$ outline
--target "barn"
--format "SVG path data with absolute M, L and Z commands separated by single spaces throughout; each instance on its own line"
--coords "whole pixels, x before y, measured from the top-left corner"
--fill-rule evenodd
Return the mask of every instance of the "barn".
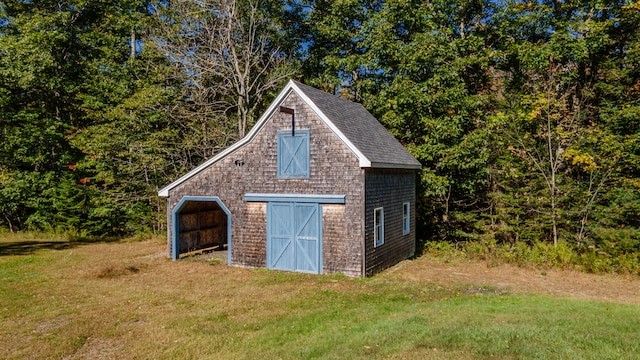
M 174 260 L 191 251 L 208 248 L 228 250 L 228 265 L 322 274 L 338 273 L 358 277 L 371 275 L 412 256 L 415 250 L 415 220 L 416 174 L 421 164 L 361 105 L 291 80 L 244 138 L 159 191 L 159 196 L 167 198 L 168 236 L 168 255 Z

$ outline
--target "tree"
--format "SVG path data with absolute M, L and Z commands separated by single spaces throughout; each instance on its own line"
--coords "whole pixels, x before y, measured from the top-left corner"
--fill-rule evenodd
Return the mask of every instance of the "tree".
M 1 198 L 3 218 L 12 230 L 27 227 L 46 229 L 56 229 L 59 223 L 63 228 L 67 223 L 60 224 L 55 215 L 57 211 L 69 210 L 71 216 L 80 216 L 82 212 L 72 204 L 73 199 L 82 194 L 82 189 L 77 186 L 76 179 L 66 165 L 74 163 L 81 153 L 67 141 L 67 135 L 83 123 L 83 114 L 80 109 L 78 97 L 84 75 L 84 59 L 95 57 L 95 48 L 83 42 L 91 31 L 86 24 L 100 19 L 99 4 L 76 7 L 71 3 L 46 1 L 35 2 L 5 1 L 0 21 L 2 26 L 0 38 L 0 122 L 2 123 L 0 137 L 0 164 L 3 187 Z M 50 193 L 53 188 L 62 190 L 57 197 Z M 69 197 L 61 196 L 62 192 L 75 194 Z
M 493 11 L 491 3 L 480 1 L 450 2 L 440 1 L 426 3 L 400 2 L 393 1 L 382 4 L 380 11 L 371 16 L 363 26 L 358 46 L 367 50 L 354 61 L 344 61 L 346 74 L 357 74 L 350 84 L 357 96 L 374 114 L 422 163 L 424 167 L 420 175 L 419 211 L 420 231 L 424 236 L 453 239 L 467 239 L 477 234 L 476 224 L 479 214 L 486 206 L 487 161 L 490 154 L 486 151 L 488 138 L 485 123 L 485 114 L 491 110 L 492 103 L 491 62 L 494 52 L 490 45 L 491 25 L 487 19 Z
M 567 168 L 565 152 L 580 142 L 580 138 L 584 132 L 580 130 L 583 122 L 581 109 L 583 100 L 576 97 L 575 84 L 565 83 L 569 71 L 569 66 L 555 64 L 551 58 L 546 67 L 527 74 L 526 87 L 530 88 L 526 93 L 512 100 L 517 102 L 511 105 L 513 110 L 502 119 L 502 133 L 509 139 L 507 149 L 517 158 L 525 162 L 523 181 L 534 181 L 543 185 L 545 190 L 541 193 L 536 188 L 524 196 L 530 197 L 527 202 L 531 207 L 526 211 L 544 215 L 551 225 L 551 237 L 555 246 L 558 242 L 559 201 L 570 190 L 561 188 L 561 184 L 566 183 L 561 171 Z M 539 202 L 540 196 L 545 200 Z
M 546 2 L 538 3 L 512 3 L 497 16 L 503 41 L 500 46 L 505 58 L 499 65 L 504 82 L 505 96 L 494 118 L 497 132 L 495 152 L 499 158 L 494 167 L 494 186 L 499 190 L 492 195 L 501 223 L 517 224 L 501 234 L 517 239 L 524 235 L 530 240 L 551 240 L 555 245 L 561 239 L 583 246 L 597 227 L 589 224 L 596 207 L 598 212 L 618 202 L 612 199 L 621 194 L 622 179 L 630 175 L 624 167 L 625 158 L 635 152 L 629 146 L 638 135 L 622 134 L 611 126 L 607 103 L 616 102 L 616 108 L 629 106 L 633 101 L 621 92 L 612 98 L 614 88 L 628 88 L 636 75 L 624 74 L 637 57 L 630 50 L 635 39 L 630 13 L 618 4 Z
M 116 3 L 105 1 L 41 1 L 35 2 L 5 1 L 0 21 L 2 28 L 0 36 L 0 117 L 1 124 L 0 175 L 3 188 L 0 194 L 2 217 L 8 227 L 15 230 L 25 228 L 86 233 L 113 234 L 122 232 L 120 219 L 111 216 L 108 224 L 98 227 L 92 226 L 95 219 L 100 217 L 96 208 L 103 194 L 88 186 L 92 173 L 79 165 L 86 156 L 76 140 L 77 133 L 102 122 L 101 114 L 107 112 L 121 101 L 124 87 L 117 83 L 118 75 L 127 69 L 132 52 L 130 38 L 146 12 L 146 1 L 131 0 Z
M 161 21 L 155 40 L 160 49 L 180 68 L 185 79 L 184 96 L 189 105 L 184 107 L 185 114 L 175 116 L 199 117 L 203 133 L 200 138 L 205 148 L 214 153 L 245 134 L 264 105 L 265 98 L 292 74 L 277 41 L 277 27 L 267 11 L 256 1 L 223 0 L 219 1 L 194 1 L 180 0 L 171 2 L 167 5 L 157 4 L 155 10 Z M 206 134 L 211 129 L 218 133 Z M 235 125 L 228 122 L 234 119 Z
M 164 229 L 166 219 L 164 215 L 165 203 L 157 197 L 157 191 L 167 183 L 189 169 L 191 165 L 185 153 L 187 144 L 183 141 L 181 127 L 163 111 L 167 108 L 178 106 L 179 84 L 172 83 L 171 76 L 172 66 L 147 42 L 144 50 L 126 61 L 108 68 L 97 66 L 94 80 L 86 85 L 90 94 L 110 94 L 109 99 L 92 97 L 84 104 L 91 115 L 92 124 L 79 130 L 70 137 L 72 144 L 83 151 L 84 157 L 77 162 L 77 171 L 84 173 L 83 185 L 91 194 L 91 207 L 86 226 L 95 232 L 106 234 L 126 234 L 151 230 L 155 232 Z M 145 39 L 144 32 L 139 35 L 141 39 Z
M 301 77 L 303 81 L 318 88 L 331 93 L 338 93 L 342 96 L 352 100 L 363 101 L 357 95 L 353 88 L 354 82 L 358 80 L 360 75 L 357 71 L 360 56 L 368 50 L 362 44 L 363 29 L 368 19 L 380 11 L 383 2 L 377 1 L 348 0 L 344 1 L 323 0 L 286 1 L 286 9 L 282 16 L 285 21 L 285 38 L 289 44 L 296 45 L 291 52 L 295 54 L 299 64 Z

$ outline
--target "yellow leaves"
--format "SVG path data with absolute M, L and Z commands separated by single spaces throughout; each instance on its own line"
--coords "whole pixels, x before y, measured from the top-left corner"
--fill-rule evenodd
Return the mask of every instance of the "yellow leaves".
M 566 160 L 571 160 L 572 165 L 577 165 L 585 171 L 593 171 L 599 169 L 600 167 L 595 160 L 595 159 L 591 154 L 581 151 L 577 149 L 568 149 L 565 155 Z
M 333 4 L 332 6 L 335 7 L 343 7 L 347 8 L 355 5 L 356 3 L 356 1 L 352 0 L 336 0 Z
M 520 11 L 523 12 L 529 12 L 535 10 L 535 6 L 534 3 L 516 3 L 514 6 L 515 9 Z
M 640 179 L 634 178 L 626 178 L 622 181 L 627 184 L 628 184 L 633 187 L 639 190 L 640 190 Z
M 625 6 L 622 7 L 623 10 L 633 10 L 640 11 L 640 1 L 637 1 L 636 3 Z
M 559 126 L 555 129 L 555 131 L 557 135 L 560 139 L 570 139 L 576 135 L 575 131 L 572 131 L 572 129 L 567 130 L 566 128 Z
M 387 101 L 388 109 L 390 110 L 397 109 L 398 106 L 397 101 L 396 99 L 390 99 Z
M 633 94 L 640 93 L 640 78 L 629 90 L 629 92 Z
M 536 107 L 529 113 L 528 117 L 529 121 L 532 121 L 539 117 L 542 112 L 542 108 L 538 107 Z
M 529 122 L 532 122 L 539 118 L 544 114 L 549 114 L 551 104 L 545 96 L 544 94 L 539 94 L 533 98 L 529 100 L 532 107 L 531 111 L 528 113 L 527 117 Z
M 13 180 L 13 178 L 8 175 L 6 170 L 2 168 L 0 168 L 0 183 L 7 181 L 7 182 Z

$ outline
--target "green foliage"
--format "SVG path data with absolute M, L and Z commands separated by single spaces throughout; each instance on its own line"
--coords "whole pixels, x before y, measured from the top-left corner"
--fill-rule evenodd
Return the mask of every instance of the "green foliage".
M 459 259 L 472 259 L 485 261 L 491 266 L 503 263 L 507 263 L 525 267 L 538 268 L 573 269 L 596 273 L 604 273 L 609 272 L 640 275 L 640 253 L 637 249 L 640 242 L 636 239 L 630 240 L 625 233 L 625 240 L 618 242 L 612 241 L 603 246 L 587 246 L 577 247 L 563 241 L 554 246 L 552 243 L 538 241 L 530 245 L 523 242 L 507 243 L 498 243 L 494 237 L 486 236 L 478 240 L 454 244 L 449 242 L 434 241 L 425 243 L 425 254 L 448 261 Z
M 230 144 L 244 133 L 264 108 L 283 79 L 297 69 L 297 79 L 353 101 L 362 102 L 422 164 L 416 201 L 418 237 L 438 254 L 434 241 L 449 241 L 468 256 L 540 266 L 581 266 L 592 271 L 636 272 L 640 224 L 640 27 L 640 6 L 611 1 L 551 2 L 436 1 L 426 2 L 404 1 L 317 0 L 220 3 L 238 7 L 234 17 L 213 2 L 73 1 L 2 1 L 0 20 L 0 225 L 13 231 L 24 229 L 103 235 L 164 230 L 165 202 L 156 196 L 158 189 Z M 233 47 L 218 36 L 206 37 L 206 28 L 219 35 L 225 32 L 224 23 Z M 234 61 L 245 64 L 247 71 L 231 70 Z
M 425 237 L 438 236 L 448 237 L 461 224 L 452 221 L 450 212 L 475 210 L 484 206 L 483 195 L 486 190 L 489 153 L 484 150 L 489 135 L 484 126 L 484 112 L 490 108 L 490 63 L 494 53 L 484 34 L 489 25 L 486 17 L 493 11 L 491 2 L 471 2 L 460 5 L 446 1 L 420 3 L 391 1 L 371 4 L 355 2 L 337 2 L 330 12 L 314 11 L 307 17 L 314 24 L 317 17 L 322 16 L 317 31 L 311 26 L 312 36 L 307 53 L 313 69 L 306 74 L 323 71 L 310 81 L 328 90 L 337 89 L 340 95 L 363 103 L 425 166 L 420 176 L 420 208 L 418 225 Z
M 458 246 L 459 244 L 449 242 L 439 241 L 429 241 L 424 244 L 425 248 L 425 252 L 424 253 L 434 257 L 441 258 L 448 262 L 449 261 L 457 259 L 462 259 L 467 257 L 467 253 L 463 247 Z
M 2 123 L 0 152 L 1 212 L 0 224 L 15 230 L 26 229 L 98 235 L 115 235 L 161 229 L 164 225 L 164 204 L 156 195 L 159 188 L 201 159 L 184 157 L 185 146 L 180 145 L 182 125 L 171 122 L 168 110 L 179 106 L 179 84 L 168 61 L 155 50 L 147 32 L 153 21 L 148 2 L 134 0 L 119 3 L 74 1 L 59 3 L 6 1 L 1 20 L 0 53 L 0 119 Z
M 188 164 L 172 161 L 171 156 L 181 151 L 179 144 L 180 130 L 162 110 L 174 103 L 172 89 L 162 87 L 170 84 L 166 80 L 167 65 L 155 58 L 151 48 L 121 65 L 118 71 L 97 68 L 97 79 L 105 79 L 94 84 L 93 93 L 100 94 L 108 91 L 104 87 L 118 86 L 117 91 L 111 91 L 111 100 L 97 97 L 88 98 L 84 103 L 91 115 L 92 125 L 79 130 L 70 137 L 73 144 L 83 151 L 84 157 L 77 162 L 75 170 L 88 175 L 84 178 L 84 186 L 90 189 L 92 195 L 91 217 L 86 225 L 97 233 L 106 234 L 126 234 L 151 229 L 158 230 L 165 219 L 160 215 L 165 205 L 156 196 L 157 190 L 166 184 L 168 179 L 186 170 Z M 113 101 L 113 105 L 104 108 L 104 104 Z

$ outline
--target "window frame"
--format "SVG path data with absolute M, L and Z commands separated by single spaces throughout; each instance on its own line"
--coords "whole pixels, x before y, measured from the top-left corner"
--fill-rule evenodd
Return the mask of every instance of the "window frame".
M 289 130 L 282 130 L 277 132 L 277 157 L 276 164 L 277 178 L 285 180 L 288 179 L 309 179 L 310 175 L 310 134 L 309 130 L 296 130 L 294 136 L 291 135 L 293 131 Z M 306 165 L 301 174 L 289 174 L 283 173 L 283 161 L 285 161 L 282 157 L 281 152 L 284 145 L 283 143 L 285 138 L 299 137 L 303 136 L 306 140 Z
M 384 245 L 384 207 L 379 207 L 374 209 L 373 216 L 373 232 L 374 248 Z
M 410 233 L 411 229 L 410 221 L 411 217 L 411 207 L 410 202 L 403 202 L 402 207 L 402 217 L 403 231 L 403 235 L 406 235 Z

